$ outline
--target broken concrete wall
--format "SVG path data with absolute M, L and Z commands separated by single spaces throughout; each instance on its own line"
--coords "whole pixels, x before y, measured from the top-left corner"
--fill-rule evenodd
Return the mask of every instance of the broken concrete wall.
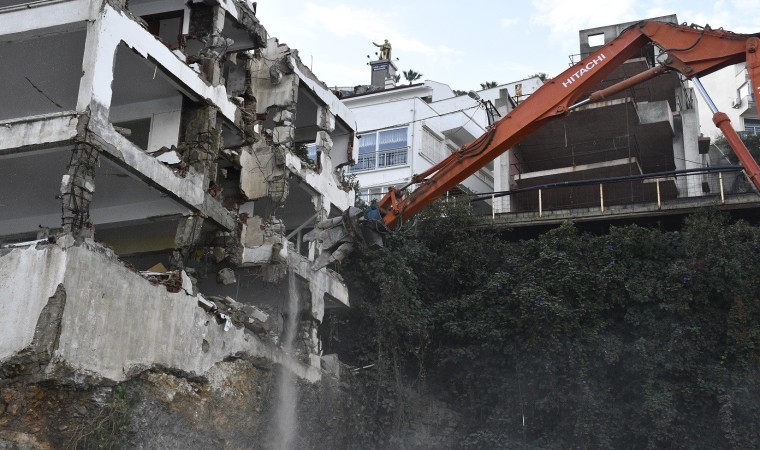
M 63 247 L 52 244 L 13 250 L 0 257 L 0 298 L 5 312 L 0 319 L 5 324 L 0 342 L 0 367 L 32 344 L 37 324 L 44 310 L 61 285 L 66 297 L 60 328 L 60 337 L 50 365 L 40 368 L 46 376 L 55 377 L 72 370 L 76 377 L 86 375 L 99 379 L 120 381 L 151 367 L 168 367 L 190 374 L 203 375 L 216 363 L 232 355 L 249 355 L 288 365 L 301 377 L 313 381 L 319 378 L 319 370 L 294 363 L 273 344 L 267 344 L 244 327 L 230 326 L 200 306 L 201 297 L 182 291 L 170 294 L 164 286 L 155 286 L 121 264 L 105 250 L 85 245 L 66 246 L 74 242 L 63 239 Z

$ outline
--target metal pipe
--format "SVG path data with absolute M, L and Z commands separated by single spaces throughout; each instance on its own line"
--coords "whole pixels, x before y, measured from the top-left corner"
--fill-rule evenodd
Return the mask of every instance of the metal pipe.
M 713 122 L 722 132 L 724 136 L 744 167 L 752 183 L 756 188 L 760 189 L 760 167 L 750 153 L 746 146 L 731 125 L 730 120 L 725 113 L 720 112 L 710 97 L 697 77 L 692 79 L 695 86 L 713 113 Z
M 541 217 L 543 216 L 542 199 L 542 191 L 540 188 L 538 191 L 539 209 L 539 217 Z
M 719 176 L 720 194 L 721 200 L 721 204 L 725 204 L 724 187 L 722 171 L 721 173 L 720 171 Z
M 712 100 L 699 79 L 699 78 L 695 77 L 691 79 L 694 84 L 700 94 L 705 101 L 708 106 L 713 114 L 718 113 L 718 108 Z
M 600 199 L 600 209 L 601 213 L 604 213 L 604 199 L 603 184 L 600 183 L 599 185 Z
M 496 195 L 492 194 L 492 214 L 492 220 L 495 220 L 495 196 Z
M 586 99 L 584 100 L 579 102 L 569 107 L 568 110 L 572 110 L 584 105 L 585 105 L 591 102 L 591 100 L 590 99 Z
M 658 177 L 656 180 L 657 204 L 658 210 L 661 209 L 662 209 L 661 197 L 660 186 L 660 180 Z

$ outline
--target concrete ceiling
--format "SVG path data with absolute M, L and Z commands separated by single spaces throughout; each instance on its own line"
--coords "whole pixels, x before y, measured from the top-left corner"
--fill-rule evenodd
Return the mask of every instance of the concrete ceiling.
M 112 100 L 112 105 L 116 106 L 126 104 L 171 97 L 175 96 L 180 90 L 160 69 L 156 70 L 156 64 L 147 60 L 123 43 L 118 46 L 115 62 L 114 80 L 112 86 L 113 91 Z
M 72 147 L 68 146 L 4 156 L 0 160 L 0 179 L 4 180 L 5 188 L 0 191 L 0 234 L 6 234 L 33 231 L 37 225 L 61 227 L 61 201 L 59 197 L 62 176 L 67 172 Z M 95 190 L 91 212 L 95 225 L 117 221 L 140 221 L 154 216 L 173 215 L 187 212 L 185 208 L 170 199 L 160 191 L 151 187 L 110 160 L 102 156 L 95 174 Z
M 19 5 L 30 3 L 34 2 L 34 0 L 0 0 L 0 8 L 2 8 Z

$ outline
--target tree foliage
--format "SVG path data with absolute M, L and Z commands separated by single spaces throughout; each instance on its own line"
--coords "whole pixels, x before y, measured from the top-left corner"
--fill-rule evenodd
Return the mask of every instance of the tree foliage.
M 413 84 L 413 82 L 418 80 L 422 78 L 423 74 L 419 73 L 412 69 L 408 69 L 410 70 L 402 71 L 404 77 L 407 81 L 409 85 Z
M 760 161 L 760 135 L 749 133 L 743 133 L 740 135 L 743 142 L 752 156 L 756 161 Z M 715 141 L 714 143 L 730 163 L 734 164 L 738 164 L 739 162 L 738 158 L 726 139 L 722 134 Z
M 482 90 L 493 88 L 498 86 L 498 82 L 494 81 L 487 81 L 479 84 Z
M 719 215 L 701 214 L 688 219 L 680 233 L 637 227 L 614 228 L 606 235 L 585 234 L 567 224 L 528 241 L 508 242 L 493 232 L 473 228 L 466 206 L 441 201 L 426 211 L 403 232 L 389 236 L 386 248 L 355 255 L 341 269 L 350 287 L 353 307 L 339 320 L 327 320 L 329 332 L 324 345 L 353 366 L 375 365 L 367 382 L 374 391 L 377 446 L 394 447 L 393 434 L 412 418 L 413 410 L 404 395 L 410 388 L 445 401 L 462 414 L 460 448 L 538 447 L 543 448 L 757 448 L 760 444 L 760 331 L 760 265 L 753 250 L 760 248 L 760 230 L 743 222 L 731 224 Z
M 547 79 L 551 79 L 546 73 L 542 72 L 537 72 L 539 73 L 535 73 L 528 76 L 528 78 L 538 77 L 541 81 L 546 81 Z

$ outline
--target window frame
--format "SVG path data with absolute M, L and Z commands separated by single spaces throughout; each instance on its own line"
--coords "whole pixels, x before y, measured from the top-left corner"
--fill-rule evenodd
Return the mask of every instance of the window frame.
M 357 162 L 349 168 L 350 173 L 365 172 L 395 167 L 399 167 L 408 165 L 409 151 L 409 125 L 384 129 L 358 134 L 359 141 Z M 403 145 L 399 145 L 381 149 L 379 148 L 383 145 L 380 138 L 382 133 L 395 132 L 393 131 L 405 130 Z M 362 137 L 374 136 L 373 151 L 362 151 Z M 368 145 L 363 148 L 369 148 Z

